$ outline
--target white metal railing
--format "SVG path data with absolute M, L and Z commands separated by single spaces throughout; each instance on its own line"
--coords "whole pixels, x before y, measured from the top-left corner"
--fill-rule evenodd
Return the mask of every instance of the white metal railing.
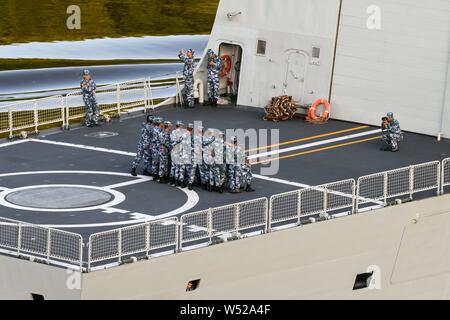
M 436 189 L 438 193 L 442 192 L 444 186 L 450 185 L 450 159 L 425 163 L 365 176 L 358 179 L 357 183 L 352 179 L 316 186 L 272 196 L 269 201 L 266 197 L 182 215 L 180 220 L 176 217 L 144 223 L 119 229 L 92 234 L 89 238 L 87 257 L 87 272 L 91 271 L 95 263 L 122 262 L 133 255 L 143 254 L 147 257 L 154 257 L 165 254 L 175 253 L 194 248 L 200 245 L 213 243 L 214 238 L 236 236 L 240 238 L 251 233 L 259 234 L 276 230 L 275 225 L 300 224 L 302 218 L 320 216 L 328 219 L 343 212 L 346 214 L 358 212 L 365 205 L 374 203 L 379 207 L 386 206 L 390 198 L 406 195 L 412 197 L 417 193 Z M 83 239 L 80 235 L 3 218 L 0 218 L 0 250 L 9 254 L 38 256 L 49 262 L 60 261 L 83 268 Z
M 443 194 L 445 190 L 444 188 L 447 186 L 450 186 L 450 158 L 447 158 L 442 161 L 441 168 L 442 172 L 441 173 L 441 193 Z
M 441 191 L 441 162 L 435 161 L 383 172 L 358 178 L 356 206 L 358 211 L 363 204 L 374 203 L 381 204 L 385 206 L 390 198 L 408 195 L 412 200 L 415 193 L 436 189 L 438 195 Z
M 85 116 L 85 106 L 81 91 L 77 90 L 69 93 L 65 96 L 59 95 L 41 99 L 37 99 L 20 102 L 5 106 L 0 107 L 0 134 L 8 134 L 11 139 L 17 131 L 33 131 L 37 134 L 42 126 L 54 124 L 60 124 L 62 128 L 68 128 L 71 120 L 82 118 Z M 144 111 L 155 108 L 154 91 L 175 87 L 179 93 L 180 80 L 177 72 L 172 79 L 153 80 L 149 79 L 140 79 L 111 85 L 99 86 L 96 91 L 97 100 L 101 113 L 116 113 L 120 115 L 122 111 L 133 108 L 139 107 L 143 107 Z
M 5 218 L 0 218 L 0 249 L 7 249 L 9 254 L 24 255 L 30 255 L 44 259 L 48 264 L 53 260 L 69 263 L 71 265 L 76 264 L 76 267 L 82 270 L 83 258 L 83 239 L 81 235 L 60 230 L 43 227 L 18 221 Z
M 181 217 L 180 230 L 180 251 L 189 243 L 192 244 L 200 240 L 207 240 L 210 244 L 213 238 L 218 236 L 230 234 L 237 235 L 244 231 L 254 231 L 267 232 L 268 212 L 268 198 L 257 199 L 206 210 L 184 215 Z
M 354 179 L 344 180 L 345 181 L 336 182 L 294 191 L 276 195 L 274 195 L 270 198 L 269 221 L 269 230 L 273 230 L 273 224 L 290 221 L 299 224 L 301 223 L 301 218 L 317 215 L 327 218 L 329 213 L 342 209 L 346 209 L 353 213 L 354 209 L 356 196 L 355 192 L 356 188 L 356 183 Z
M 176 251 L 178 248 L 178 227 L 179 223 L 178 218 L 170 218 L 161 220 L 153 221 L 129 227 L 92 234 L 89 239 L 88 266 L 88 272 L 91 268 L 93 263 L 116 259 L 121 263 L 125 257 L 135 254 L 141 253 L 145 253 L 147 257 L 156 251 L 163 249 Z

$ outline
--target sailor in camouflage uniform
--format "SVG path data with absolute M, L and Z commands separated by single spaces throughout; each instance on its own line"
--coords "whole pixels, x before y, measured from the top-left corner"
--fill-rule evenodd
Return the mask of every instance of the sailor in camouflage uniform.
M 143 175 L 150 175 L 148 171 L 149 167 L 151 163 L 151 157 L 150 144 L 151 136 L 153 129 L 153 125 L 154 117 L 149 115 L 147 118 L 147 122 L 142 124 L 142 127 L 139 140 L 137 154 L 132 164 L 132 168 L 131 173 L 133 176 L 137 176 L 136 170 L 143 158 L 144 161 L 144 170 Z
M 175 130 L 172 131 L 170 135 L 171 151 L 171 162 L 170 175 L 170 179 L 169 184 L 176 186 L 177 184 L 177 179 L 179 175 L 180 169 L 181 161 L 180 157 L 182 144 L 181 146 L 182 138 L 183 134 L 186 132 L 185 127 L 182 121 L 177 121 L 176 124 Z
M 243 165 L 245 161 L 245 155 L 238 143 L 238 138 L 234 136 L 231 139 L 231 144 L 227 144 L 227 163 L 226 167 L 227 171 L 227 177 L 228 185 L 230 193 L 239 193 L 241 188 L 242 182 L 242 178 L 243 172 L 242 174 Z
M 241 181 L 241 187 L 244 187 L 246 192 L 252 192 L 256 191 L 251 186 L 253 179 L 253 175 L 251 171 L 251 163 L 247 156 L 245 159 L 245 164 L 244 162 L 241 166 L 241 172 L 242 176 Z
M 385 151 L 390 151 L 395 152 L 399 151 L 399 144 L 403 139 L 403 134 L 401 130 L 399 122 L 394 117 L 393 113 L 389 112 L 387 115 L 387 121 L 383 121 L 383 131 L 382 140 L 388 145 L 381 150 Z
M 225 155 L 224 148 L 225 144 L 224 139 L 224 134 L 220 131 L 218 135 L 214 140 L 207 148 L 206 157 L 206 161 L 209 166 L 209 186 L 208 190 L 211 192 L 216 191 L 222 194 L 224 190 L 225 178 L 225 160 L 224 162 Z
M 217 106 L 217 102 L 220 96 L 219 93 L 220 83 L 220 79 L 219 75 L 222 67 L 222 62 L 221 58 L 216 55 L 210 48 L 207 53 L 208 60 L 208 64 L 207 68 L 208 70 L 207 75 L 208 89 L 209 105 L 213 106 Z
M 163 120 L 162 118 L 158 118 L 156 119 L 155 120 L 155 124 L 153 128 L 150 145 L 152 157 L 152 167 L 151 172 L 154 181 L 158 181 L 160 177 L 159 178 L 160 156 L 160 150 L 159 139 L 160 135 L 163 130 Z
M 191 178 L 193 154 L 193 136 L 194 124 L 189 123 L 187 127 L 187 131 L 183 134 L 182 138 L 181 147 L 181 162 L 177 180 L 182 189 L 187 187 Z
M 169 159 L 171 151 L 171 144 L 170 137 L 172 130 L 173 126 L 170 121 L 164 122 L 164 126 L 160 132 L 158 137 L 159 151 L 159 172 L 158 174 L 160 179 L 159 181 L 161 184 L 169 182 L 169 176 L 170 172 L 169 163 Z
M 89 70 L 84 70 L 83 75 L 83 79 L 80 85 L 86 110 L 86 118 L 85 122 L 87 127 L 91 127 L 94 125 L 99 125 L 99 121 L 98 118 L 100 114 L 95 94 L 96 86 L 95 82 L 91 77 Z
M 201 184 L 206 182 L 202 171 L 203 159 L 203 137 L 204 127 L 199 127 L 194 129 L 192 139 L 192 164 L 191 169 L 189 174 L 188 185 L 189 190 L 192 190 L 197 178 L 200 178 Z
M 184 89 L 183 96 L 184 94 L 185 104 L 190 108 L 194 108 L 194 77 L 195 65 L 194 52 L 191 48 L 187 52 L 182 49 L 179 54 L 179 58 L 184 64 L 183 74 L 184 80 Z

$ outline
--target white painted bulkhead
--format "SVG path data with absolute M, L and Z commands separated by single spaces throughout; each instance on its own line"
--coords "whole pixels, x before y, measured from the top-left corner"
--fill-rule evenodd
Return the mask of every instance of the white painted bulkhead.
M 221 43 L 238 44 L 243 50 L 238 105 L 265 107 L 273 96 L 284 94 L 292 95 L 300 104 L 309 104 L 319 98 L 329 98 L 332 103 L 332 118 L 379 126 L 381 116 L 390 111 L 394 112 L 400 121 L 403 130 L 432 135 L 440 135 L 450 139 L 450 0 L 284 0 L 280 1 L 262 0 L 221 0 L 208 46 L 217 51 Z M 257 54 L 258 39 L 266 41 L 266 53 L 262 55 Z M 203 60 L 196 75 L 206 81 L 206 64 Z M 291 72 L 287 64 L 289 53 L 294 53 L 293 60 L 297 72 Z M 367 22 L 371 20 L 379 17 L 380 29 L 369 28 Z M 312 55 L 313 47 L 320 48 L 320 59 L 316 62 Z M 305 58 L 304 63 L 299 60 L 302 54 Z
M 377 125 L 382 115 L 389 111 L 395 112 L 404 130 L 432 135 L 443 133 L 445 137 L 450 138 L 450 102 L 448 95 L 450 84 L 449 70 L 450 50 L 450 0 L 343 0 L 337 45 L 335 66 L 333 78 L 331 102 L 334 108 L 333 117 L 339 119 Z M 369 29 L 367 23 L 372 14 L 377 15 L 375 7 L 379 7 L 379 17 L 380 29 Z
M 235 0 L 221 0 L 215 22 L 207 48 L 217 51 L 222 43 L 235 44 L 240 46 L 243 52 L 242 57 L 238 104 L 257 107 L 264 107 L 273 96 L 285 94 L 293 95 L 301 103 L 311 103 L 319 97 L 328 96 L 333 56 L 339 4 L 339 0 L 294 0 L 272 1 L 250 0 L 243 1 Z M 206 62 L 204 58 L 196 74 L 206 82 Z M 257 54 L 258 40 L 266 41 L 266 54 Z M 320 48 L 321 54 L 319 63 L 312 58 L 312 47 Z M 222 82 L 221 90 L 225 89 Z M 292 69 L 299 72 L 290 72 Z M 300 57 L 305 60 L 300 62 Z

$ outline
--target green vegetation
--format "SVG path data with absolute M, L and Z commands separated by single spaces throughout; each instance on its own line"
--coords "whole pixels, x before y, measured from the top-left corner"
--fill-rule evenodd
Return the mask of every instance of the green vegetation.
M 148 64 L 171 63 L 175 63 L 180 61 L 178 60 L 171 60 L 169 59 L 165 60 L 159 59 L 161 60 L 74 60 L 52 59 L 0 59 L 0 71 L 11 70 L 34 69 L 45 68 L 68 67 L 83 67 L 94 66 L 109 65 L 132 64 Z
M 122 37 L 129 36 L 191 34 L 209 34 L 212 27 L 219 0 L 201 1 L 157 0 L 79 0 L 75 1 L 71 0 L 1 0 L 0 5 L 0 45 L 5 44 L 39 41 L 78 40 L 106 37 Z M 66 21 L 69 16 L 66 12 L 68 6 L 73 4 L 80 6 L 81 10 L 81 30 L 67 30 Z

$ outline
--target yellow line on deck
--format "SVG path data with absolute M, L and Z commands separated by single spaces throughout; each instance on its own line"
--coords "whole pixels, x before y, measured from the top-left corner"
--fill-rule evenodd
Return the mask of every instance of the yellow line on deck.
M 327 133 L 309 137 L 293 140 L 291 140 L 263 147 L 262 147 L 246 150 L 246 152 L 250 152 L 257 151 L 265 149 L 270 149 L 278 146 L 282 146 L 296 143 L 301 142 L 327 137 L 344 133 L 360 130 L 365 129 L 370 127 L 368 126 L 358 126 L 360 127 L 351 128 L 338 131 L 332 132 Z
M 331 146 L 312 150 L 302 152 L 288 155 L 280 157 L 272 158 L 269 159 L 256 162 L 253 162 L 253 164 L 261 164 L 268 163 L 279 160 L 304 155 L 315 153 L 319 152 L 338 148 L 357 144 L 374 140 L 382 138 L 379 136 L 375 137 L 354 141 L 345 143 Z

